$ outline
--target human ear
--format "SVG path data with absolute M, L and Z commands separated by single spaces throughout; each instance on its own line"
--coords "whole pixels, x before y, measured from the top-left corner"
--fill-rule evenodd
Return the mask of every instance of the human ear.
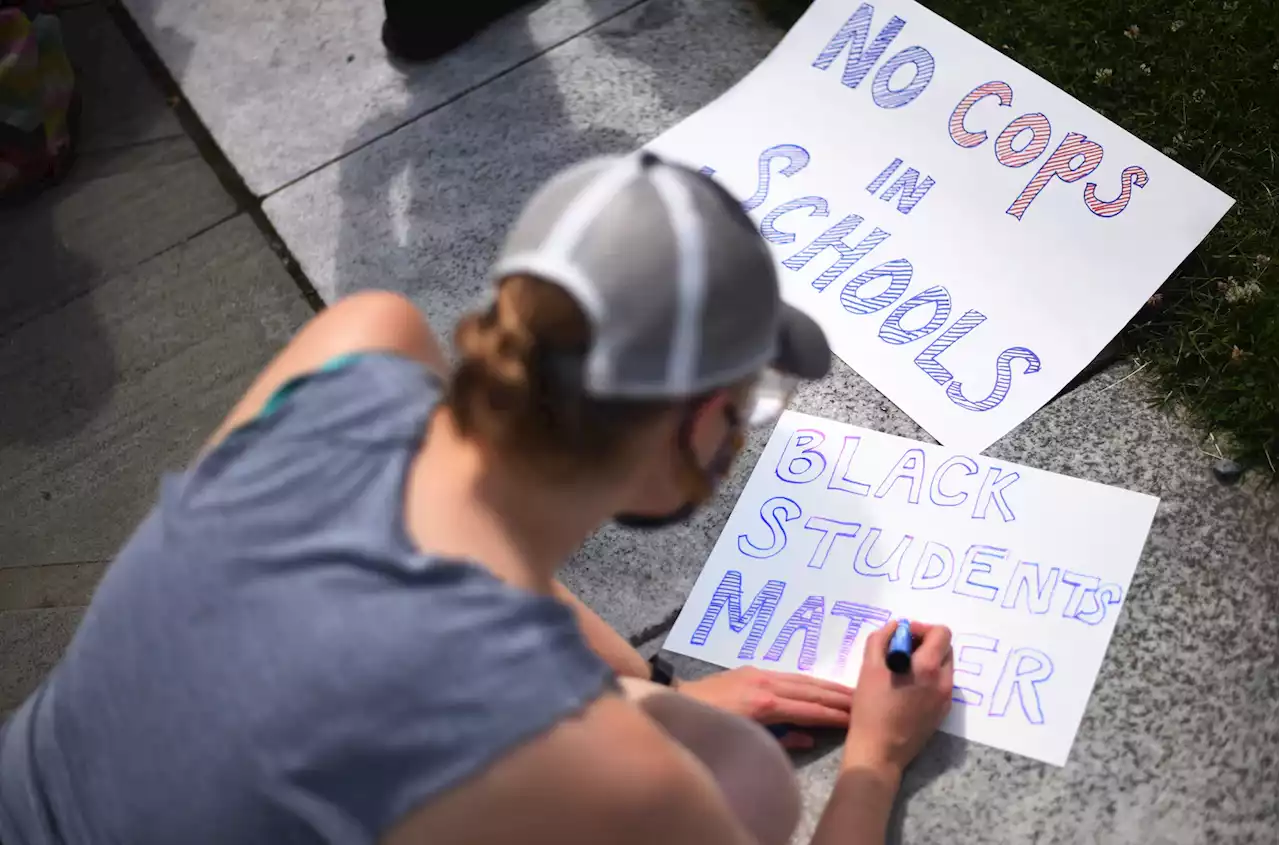
M 700 466 L 705 466 L 714 458 L 725 438 L 729 434 L 730 422 L 726 409 L 732 405 L 735 400 L 731 390 L 721 389 L 702 401 L 692 411 L 692 415 L 687 424 L 689 428 L 689 444 L 696 456 Z

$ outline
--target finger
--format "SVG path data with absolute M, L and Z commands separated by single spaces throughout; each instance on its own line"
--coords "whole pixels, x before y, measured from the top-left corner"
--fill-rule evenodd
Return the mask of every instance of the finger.
M 952 633 L 946 626 L 938 625 L 936 626 L 927 626 L 919 646 L 915 651 L 913 658 L 913 667 L 937 669 L 941 667 L 951 649 Z
M 821 686 L 789 681 L 780 681 L 775 684 L 775 694 L 782 698 L 821 704 L 825 706 L 847 712 L 851 708 L 852 696 L 852 691 L 847 689 L 831 689 Z
M 889 642 L 899 623 L 897 620 L 891 620 L 868 635 L 865 648 L 865 655 L 878 654 L 882 660 L 884 655 L 887 651 Z
M 949 655 L 947 659 L 942 666 L 938 674 L 938 688 L 948 692 L 952 690 L 954 683 L 954 667 Z
M 955 670 L 954 665 L 954 648 L 948 647 L 941 664 L 939 668 L 938 677 L 938 682 L 939 688 L 950 691 L 953 685 L 954 675 Z
M 912 635 L 913 641 L 918 644 L 922 642 L 938 625 L 913 620 L 910 623 L 910 630 Z
M 780 738 L 779 742 L 784 749 L 793 751 L 808 750 L 813 748 L 816 742 L 813 736 L 809 734 L 795 731 L 789 731 Z
M 799 673 L 768 672 L 769 676 L 775 681 L 781 683 L 791 683 L 816 687 L 848 695 L 852 693 L 852 688 L 838 682 Z
M 770 710 L 760 721 L 767 723 L 787 722 L 812 727 L 824 727 L 843 728 L 849 724 L 850 715 L 849 711 L 827 706 L 820 703 L 802 701 L 780 697 L 774 702 Z

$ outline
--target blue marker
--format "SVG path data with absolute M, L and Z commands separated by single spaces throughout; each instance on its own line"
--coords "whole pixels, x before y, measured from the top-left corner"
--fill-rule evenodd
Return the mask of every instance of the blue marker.
M 912 654 L 914 650 L 914 645 L 910 631 L 910 623 L 908 619 L 903 618 L 898 621 L 897 627 L 891 637 L 886 656 L 886 663 L 889 669 L 896 674 L 905 674 L 910 671 Z

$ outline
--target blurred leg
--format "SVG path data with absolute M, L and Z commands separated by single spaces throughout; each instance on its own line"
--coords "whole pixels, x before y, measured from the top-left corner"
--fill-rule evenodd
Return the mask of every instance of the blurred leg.
M 712 774 L 730 806 L 761 845 L 787 845 L 799 819 L 800 800 L 791 762 L 776 740 L 761 727 L 744 719 L 726 714 L 663 687 L 644 681 L 624 678 L 620 681 L 627 697 L 700 761 Z

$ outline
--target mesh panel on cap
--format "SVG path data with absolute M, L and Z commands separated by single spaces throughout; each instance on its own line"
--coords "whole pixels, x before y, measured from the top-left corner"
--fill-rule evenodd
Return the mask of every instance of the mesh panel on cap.
M 606 393 L 639 391 L 646 386 L 657 389 L 665 384 L 666 368 L 673 340 L 674 314 L 674 232 L 658 195 L 648 180 L 642 177 L 634 180 L 598 213 L 571 254 L 571 260 L 598 287 L 606 304 L 589 364 L 592 390 Z
M 612 162 L 606 159 L 594 159 L 564 171 L 538 190 L 522 211 L 504 242 L 503 255 L 512 256 L 531 253 L 545 246 L 552 230 L 559 221 L 565 209 L 578 197 L 593 180 L 609 167 Z
M 735 199 L 710 179 L 650 155 L 594 159 L 566 171 L 537 192 L 512 229 L 495 273 L 527 272 L 563 286 L 585 308 L 592 323 L 592 348 L 582 368 L 582 385 L 589 394 L 600 397 L 682 397 L 729 385 L 772 362 L 777 350 L 781 306 L 775 269 L 767 246 Z
M 776 349 L 780 303 L 776 273 L 772 258 L 752 222 L 729 195 L 716 185 L 692 174 L 683 176 L 689 182 L 705 229 L 706 274 L 697 375 L 699 382 L 720 386 L 760 369 L 771 360 Z

